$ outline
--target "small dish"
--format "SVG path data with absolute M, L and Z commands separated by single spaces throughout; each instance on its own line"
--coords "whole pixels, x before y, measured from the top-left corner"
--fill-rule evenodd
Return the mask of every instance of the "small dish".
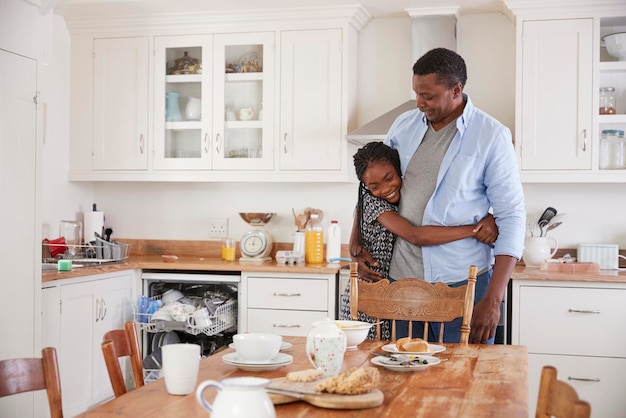
M 222 359 L 224 363 L 235 366 L 244 371 L 270 371 L 289 364 L 293 363 L 293 358 L 291 355 L 280 353 L 271 360 L 264 363 L 254 363 L 239 359 L 238 354 L 236 353 L 228 353 L 223 356 Z
M 284 342 L 281 342 L 280 350 L 284 350 L 288 349 L 292 347 L 292 344 L 288 342 L 282 341 Z M 234 343 L 230 343 L 229 346 L 229 348 L 235 349 L 235 347 Z
M 406 355 L 402 354 L 397 356 L 397 359 L 383 356 L 378 356 L 369 360 L 374 364 L 386 368 L 389 370 L 403 372 L 423 371 L 429 367 L 439 364 L 442 361 L 438 358 L 433 356 L 419 355 L 419 362 L 417 359 L 412 359 L 413 355 Z M 402 361 L 415 360 L 407 364 L 402 364 Z M 426 362 L 424 364 L 420 361 Z
M 434 354 L 442 352 L 446 350 L 446 346 L 435 344 L 429 343 L 429 352 L 405 352 L 399 351 L 394 343 L 390 343 L 382 347 L 382 350 L 390 353 L 397 354 L 425 355 Z

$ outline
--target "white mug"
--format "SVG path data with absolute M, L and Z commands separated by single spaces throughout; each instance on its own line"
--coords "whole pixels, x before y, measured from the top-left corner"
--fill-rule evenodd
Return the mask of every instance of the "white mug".
M 194 392 L 196 384 L 199 368 L 201 349 L 200 345 L 194 344 L 169 344 L 161 347 L 162 355 L 162 373 L 168 393 L 172 395 L 186 395 Z
M 243 121 L 246 120 L 251 120 L 253 116 L 253 109 L 252 107 L 249 107 L 245 108 L 241 108 L 239 111 L 239 119 Z
M 187 318 L 187 324 L 190 326 L 194 326 L 198 327 L 205 328 L 209 327 L 212 323 L 208 309 L 206 307 L 197 310 L 191 315 Z
M 271 383 L 269 379 L 254 377 L 235 377 L 225 379 L 221 381 L 208 380 L 200 383 L 196 391 L 196 399 L 205 409 L 211 413 L 211 418 L 276 418 L 274 406 L 265 390 L 265 386 Z M 212 404 L 206 401 L 203 396 L 204 391 L 211 387 L 216 388 L 218 392 Z
M 526 237 L 524 247 L 523 256 L 523 260 L 526 266 L 531 267 L 535 267 L 540 266 L 542 262 L 553 257 L 555 255 L 558 248 L 558 241 L 553 237 Z

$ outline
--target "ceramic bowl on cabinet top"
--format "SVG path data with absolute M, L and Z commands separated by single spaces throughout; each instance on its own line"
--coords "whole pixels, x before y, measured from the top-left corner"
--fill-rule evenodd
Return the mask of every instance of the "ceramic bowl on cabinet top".
M 365 340 L 371 327 L 375 325 L 367 322 L 351 320 L 335 320 L 331 321 L 344 332 L 346 336 L 346 341 L 347 349 L 354 349 Z M 315 327 L 322 323 L 322 321 L 312 322 L 311 326 Z

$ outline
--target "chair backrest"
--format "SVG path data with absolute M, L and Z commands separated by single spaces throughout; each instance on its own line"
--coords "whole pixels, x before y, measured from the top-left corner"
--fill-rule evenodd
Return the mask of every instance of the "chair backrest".
M 396 340 L 396 320 L 409 321 L 409 336 L 411 336 L 412 321 L 424 321 L 424 335 L 428 335 L 428 328 L 430 323 L 441 323 L 438 341 L 443 343 L 443 332 L 446 323 L 462 316 L 461 343 L 467 344 L 469 339 L 470 325 L 473 309 L 477 267 L 472 265 L 469 269 L 468 284 L 460 287 L 451 287 L 439 282 L 432 284 L 422 279 L 408 278 L 397 280 L 391 283 L 386 278 L 374 283 L 370 283 L 358 280 L 358 263 L 350 263 L 350 301 L 351 319 L 356 320 L 360 311 L 373 318 L 392 320 L 391 340 Z M 377 327 L 377 334 L 380 339 L 380 323 Z
M 564 381 L 557 380 L 557 369 L 552 366 L 544 366 L 542 370 L 535 418 L 547 418 L 551 417 L 562 418 L 589 418 L 591 413 L 591 408 L 588 402 L 580 400 L 574 388 Z
M 142 359 L 138 338 L 136 326 L 134 322 L 127 322 L 124 329 L 112 330 L 104 334 L 101 346 L 112 387 L 116 397 L 120 396 L 126 393 L 126 386 L 119 360 L 120 357 L 129 357 L 134 378 L 136 388 L 143 386 L 144 382 Z
M 51 347 L 42 349 L 42 358 L 27 358 L 9 359 L 0 361 L 0 397 L 27 392 L 41 390 L 46 390 L 51 414 L 52 418 L 63 418 L 61 388 L 57 357 L 55 348 Z

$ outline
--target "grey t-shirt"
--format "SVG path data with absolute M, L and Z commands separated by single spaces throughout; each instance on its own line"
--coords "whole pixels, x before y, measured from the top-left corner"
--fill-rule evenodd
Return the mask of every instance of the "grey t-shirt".
M 404 175 L 399 208 L 399 214 L 416 226 L 422 225 L 425 208 L 435 189 L 440 166 L 444 156 L 457 131 L 456 124 L 456 118 L 438 131 L 434 130 L 430 122 L 428 123 L 429 127 L 421 143 L 409 163 Z M 413 245 L 397 236 L 394 248 L 389 273 L 390 277 L 396 279 L 412 277 L 419 278 L 424 278 L 424 267 L 421 247 Z

